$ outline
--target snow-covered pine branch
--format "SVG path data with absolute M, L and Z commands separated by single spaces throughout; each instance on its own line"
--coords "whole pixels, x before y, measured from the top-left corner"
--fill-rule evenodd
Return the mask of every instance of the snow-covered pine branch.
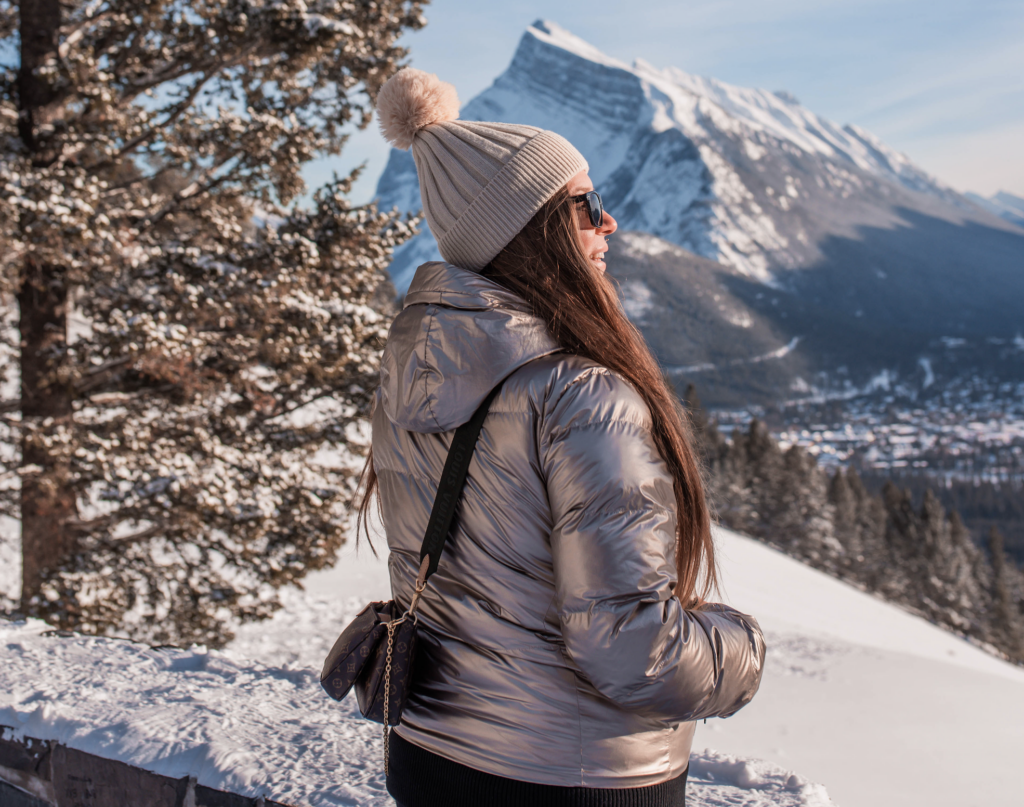
M 332 562 L 343 537 L 365 440 L 362 425 L 375 379 L 390 295 L 380 291 L 393 248 L 412 235 L 417 221 L 347 203 L 352 175 L 317 190 L 310 209 L 284 207 L 305 191 L 300 170 L 311 158 L 341 151 L 345 126 L 370 122 L 369 100 L 405 56 L 397 37 L 423 24 L 420 0 L 357 2 L 282 0 L 40 2 L 0 6 L 0 38 L 21 60 L 0 75 L 0 293 L 17 302 L 22 348 L 5 353 L 9 369 L 20 371 L 21 390 L 10 403 L 16 416 L 0 425 L 21 451 L 0 457 L 0 474 L 15 472 L 0 492 L 2 513 L 21 518 L 23 535 L 22 611 L 80 631 L 126 635 L 158 643 L 224 643 L 230 620 L 265 617 L 277 607 L 276 589 Z M 66 338 L 73 291 L 88 332 Z

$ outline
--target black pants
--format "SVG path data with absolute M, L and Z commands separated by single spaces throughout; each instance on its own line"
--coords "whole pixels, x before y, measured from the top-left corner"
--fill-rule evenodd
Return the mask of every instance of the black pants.
M 387 788 L 399 807 L 538 807 L 684 807 L 687 770 L 674 779 L 651 786 L 621 789 L 603 788 L 566 787 L 535 784 L 501 777 L 465 766 L 431 752 L 405 740 L 396 732 L 391 735 Z

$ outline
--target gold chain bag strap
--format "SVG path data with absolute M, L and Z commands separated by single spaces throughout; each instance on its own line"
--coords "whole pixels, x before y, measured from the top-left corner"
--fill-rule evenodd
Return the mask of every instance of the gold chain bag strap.
M 321 685 L 333 699 L 342 700 L 354 687 L 361 714 L 366 718 L 383 724 L 385 774 L 388 770 L 389 728 L 399 724 L 409 690 L 418 626 L 418 607 L 428 578 L 435 572 L 449 534 L 477 440 L 491 403 L 501 388 L 501 383 L 493 389 L 468 422 L 456 430 L 444 467 L 421 548 L 419 570 L 410 607 L 404 612 L 396 601 L 372 602 L 364 608 L 339 636 L 326 659 L 321 675 Z

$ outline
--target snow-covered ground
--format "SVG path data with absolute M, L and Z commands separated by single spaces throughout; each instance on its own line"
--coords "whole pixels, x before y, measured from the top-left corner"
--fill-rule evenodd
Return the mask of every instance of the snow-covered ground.
M 351 698 L 339 705 L 327 698 L 319 686 L 316 674 L 336 634 L 368 599 L 388 597 L 387 568 L 364 547 L 359 553 L 348 547 L 335 569 L 309 578 L 306 592 L 290 591 L 284 610 L 268 623 L 245 626 L 227 651 L 156 649 L 119 640 L 53 635 L 42 622 L 0 623 L 0 725 L 5 736 L 51 739 L 104 757 L 118 759 L 169 777 L 195 776 L 205 786 L 297 805 L 392 805 L 383 785 L 380 727 L 360 719 Z M 701 807 L 824 807 L 831 803 L 825 788 L 783 765 L 706 749 L 692 756 L 688 803 Z
M 949 634 L 748 539 L 722 530 L 719 537 L 726 600 L 758 616 L 770 639 L 765 683 L 753 703 L 730 720 L 712 720 L 698 728 L 687 799 L 691 805 L 827 805 L 830 796 L 843 807 L 912 805 L 1005 806 L 1020 804 L 1021 790 L 1015 764 L 1024 743 L 1024 673 Z M 379 727 L 359 719 L 353 704 L 331 702 L 318 687 L 316 672 L 337 632 L 367 599 L 388 597 L 386 567 L 363 546 L 359 553 L 347 547 L 335 569 L 311 576 L 306 591 L 289 594 L 285 609 L 268 623 L 243 627 L 227 651 L 160 650 L 116 640 L 46 636 L 42 623 L 0 624 L 0 722 L 22 735 L 50 739 L 175 777 L 195 775 L 201 784 L 300 805 L 390 805 L 382 786 Z
M 920 805 L 930 807 L 1007 807 L 1024 804 L 1024 792 L 1018 767 L 1024 746 L 1024 670 L 1001 661 L 949 633 L 749 539 L 721 531 L 720 541 L 726 601 L 758 617 L 768 636 L 768 659 L 762 688 L 751 704 L 731 719 L 710 721 L 698 729 L 697 746 L 709 745 L 723 752 L 765 759 L 792 768 L 825 785 L 835 802 L 843 807 Z
M 760 692 L 749 706 L 728 720 L 710 720 L 698 727 L 694 750 L 708 747 L 741 759 L 760 759 L 824 784 L 835 803 L 845 807 L 954 807 L 1018 807 L 1024 800 L 1017 766 L 1024 746 L 1024 670 L 1006 663 L 967 642 L 904 611 L 808 567 L 756 541 L 725 530 L 717 530 L 724 600 L 756 616 L 768 636 L 767 668 Z M 375 559 L 365 544 L 358 551 L 347 545 L 335 569 L 311 577 L 306 587 L 271 624 L 244 627 L 228 652 L 285 665 L 319 664 L 348 615 L 364 601 L 388 597 L 386 563 Z

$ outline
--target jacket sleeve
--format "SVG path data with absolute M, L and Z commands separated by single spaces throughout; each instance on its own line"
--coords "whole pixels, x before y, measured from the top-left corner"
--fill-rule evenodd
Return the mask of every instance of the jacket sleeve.
M 575 379 L 547 412 L 540 436 L 543 466 L 553 521 L 551 540 L 556 588 L 555 605 L 568 655 L 600 693 L 623 707 L 672 723 L 733 714 L 752 699 L 760 683 L 766 648 L 757 621 L 725 605 L 709 605 L 698 611 L 686 611 L 672 592 L 677 579 L 675 564 L 675 502 L 672 480 L 650 434 L 650 416 L 642 398 L 624 381 L 602 368 L 592 368 Z

